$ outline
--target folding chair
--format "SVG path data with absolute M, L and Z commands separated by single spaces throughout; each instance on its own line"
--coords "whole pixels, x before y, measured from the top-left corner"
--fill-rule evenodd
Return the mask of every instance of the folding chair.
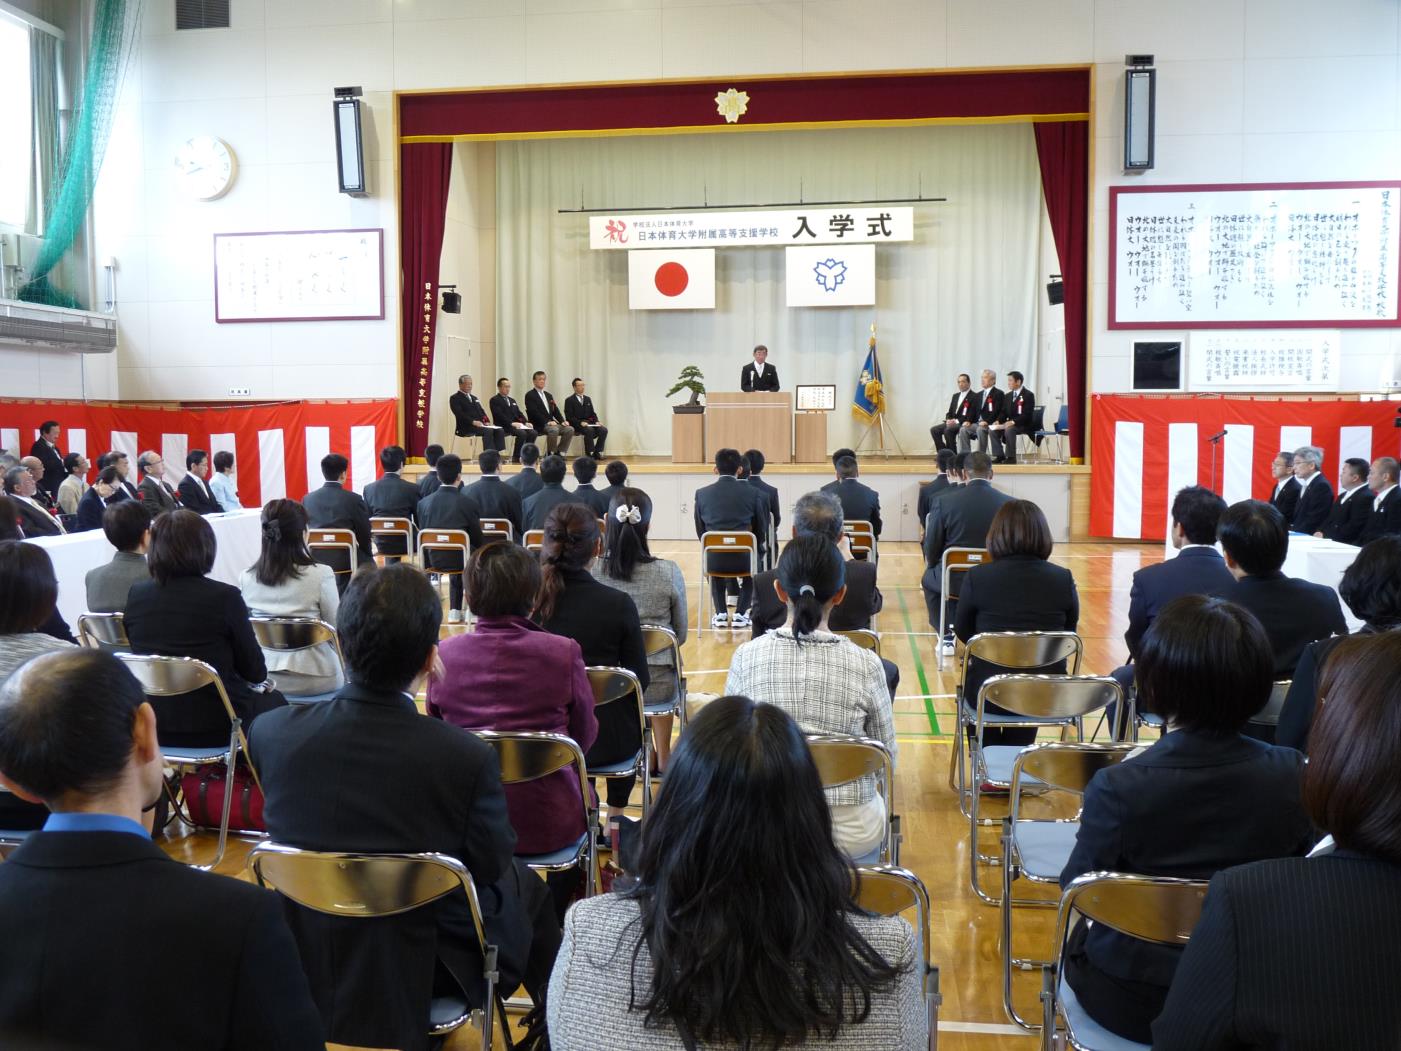
M 1013 451 L 1017 453 L 1020 460 L 1020 448 L 1023 438 L 1030 442 L 1031 450 L 1039 459 L 1043 451 L 1042 447 L 1043 443 L 1045 405 L 1038 405 L 1032 409 L 1031 429 L 1029 433 L 1019 430 L 1016 435 L 1016 442 L 1019 448 Z
M 398 854 L 373 854 L 312 851 L 266 841 L 254 847 L 247 862 L 260 886 L 272 889 L 302 908 L 342 918 L 375 919 L 406 913 L 431 904 L 461 888 L 466 896 L 482 955 L 485 990 L 482 1010 L 472 1009 L 465 989 L 458 996 L 432 996 L 427 1023 L 430 1037 L 444 1036 L 476 1018 L 481 1048 L 491 1048 L 495 1016 L 499 1015 L 504 1033 L 508 1024 L 496 984 L 499 979 L 498 948 L 487 939 L 476 888 L 470 873 L 458 859 L 442 853 Z
M 585 832 L 576 842 L 546 854 L 516 856 L 533 871 L 548 873 L 578 867 L 585 871 L 585 895 L 598 894 L 599 884 L 593 830 L 597 823 L 597 810 L 592 804 L 592 794 L 588 786 L 584 754 L 576 742 L 565 735 L 540 732 L 479 730 L 474 733 L 493 748 L 497 755 L 503 785 L 529 782 L 571 767 L 577 772 Z
M 502 518 L 481 518 L 480 523 L 484 542 L 503 541 L 510 543 L 514 541 L 514 527 L 508 519 Z
M 879 741 L 861 736 L 833 734 L 805 734 L 806 739 L 824 789 L 834 789 L 866 777 L 874 777 L 876 789 L 884 804 L 887 817 L 885 831 L 879 846 L 869 854 L 852 860 L 856 864 L 897 864 L 900 844 L 899 818 L 894 809 L 893 761 L 887 748 Z
M 240 717 L 236 714 L 221 678 L 212 666 L 195 658 L 117 653 L 116 655 L 136 677 L 148 697 L 174 697 L 192 694 L 206 687 L 214 687 L 230 721 L 230 738 L 227 746 L 198 747 L 160 745 L 165 764 L 181 767 L 224 764 L 226 779 L 216 856 L 209 864 L 196 867 L 207 871 L 216 869 L 226 850 L 234 791 L 234 773 L 240 752 L 244 755 L 255 782 L 261 790 L 256 771 L 247 755 L 247 744 Z M 189 814 L 187 805 L 183 810 L 177 805 L 176 812 L 189 827 L 199 827 Z
M 778 555 L 778 547 L 776 533 L 776 524 L 771 512 L 767 518 L 766 531 L 765 560 L 765 569 L 772 569 L 776 567 Z
M 1057 900 L 1012 899 L 1012 882 L 1020 877 L 1041 886 L 1056 886 L 1074 847 L 1079 828 L 1078 817 L 1066 819 L 1025 819 L 1020 815 L 1024 788 L 1050 788 L 1082 796 L 1094 773 L 1123 761 L 1135 749 L 1132 743 L 1107 745 L 1083 743 L 1045 742 L 1021 750 L 1013 766 L 1009 815 L 1003 821 L 1002 848 L 1002 955 L 1004 1007 L 1009 1018 L 1018 1026 L 1035 1032 L 1041 1024 L 1023 1019 L 1015 1009 L 1012 992 L 1012 967 L 1027 970 L 1044 966 L 1049 962 L 1014 956 L 1012 921 L 1014 904 L 1055 907 Z
M 874 652 L 877 656 L 881 656 L 881 643 L 879 633 L 866 629 L 849 629 L 834 632 L 836 634 L 849 640 L 859 647 Z
M 853 557 L 868 559 L 874 563 L 877 559 L 877 543 L 873 524 L 866 520 L 846 520 L 843 524 L 843 531 L 848 537 Z
M 1292 684 L 1292 679 L 1274 681 L 1269 700 L 1264 708 L 1249 719 L 1245 733 L 1250 736 L 1273 743 L 1280 715 L 1288 692 Z
M 677 686 L 674 697 L 666 701 L 644 704 L 644 712 L 648 719 L 671 715 L 676 716 L 683 731 L 687 719 L 685 700 L 687 689 L 682 660 L 680 644 L 675 633 L 669 627 L 650 624 L 642 624 L 644 649 L 648 657 L 667 652 L 674 670 Z
M 947 620 L 947 603 L 958 601 L 956 596 L 950 594 L 951 579 L 955 573 L 965 573 L 975 566 L 991 561 L 987 550 L 983 548 L 973 548 L 953 547 L 945 550 L 941 560 L 941 589 L 939 605 L 936 649 L 938 668 L 942 672 L 944 665 L 943 640 L 952 627 Z
M 640 681 L 632 671 L 627 668 L 590 666 L 586 670 L 594 694 L 596 710 L 610 704 L 631 702 L 636 707 L 641 745 L 634 755 L 611 763 L 590 766 L 587 772 L 589 778 L 601 777 L 608 781 L 637 775 L 642 784 L 642 818 L 645 822 L 650 809 L 651 793 L 650 781 L 651 739 L 645 713 L 645 697 Z
M 358 566 L 358 548 L 354 532 L 349 529 L 311 529 L 308 536 L 308 548 L 316 561 L 331 567 L 336 574 L 338 586 L 342 591 Z
M 337 671 L 342 682 L 345 682 L 344 663 L 335 627 L 318 618 L 304 617 L 254 617 L 248 618 L 261 649 L 274 652 L 295 652 L 329 644 L 336 658 Z M 284 694 L 291 703 L 310 703 L 332 699 L 336 694 L 336 690 L 315 694 L 291 694 L 283 690 Z
M 476 453 L 480 451 L 482 444 L 482 436 L 476 432 L 465 435 L 454 434 L 449 443 L 448 452 L 458 455 L 465 461 L 475 458 Z M 458 452 L 460 443 L 462 447 L 462 452 Z
M 440 577 L 463 576 L 470 554 L 470 538 L 466 530 L 425 528 L 419 531 L 418 546 L 419 561 L 424 571 L 438 574 Z M 461 561 L 457 568 L 446 568 L 430 565 L 432 552 L 455 553 Z
M 1034 438 L 1039 446 L 1043 439 L 1053 438 L 1057 439 L 1058 457 L 1050 458 L 1045 462 L 1056 463 L 1066 463 L 1065 452 L 1069 434 L 1068 405 L 1061 405 L 1054 429 L 1050 431 L 1044 430 L 1044 407 L 1038 407 L 1042 414 Z
M 1042 969 L 1042 1049 L 1048 1051 L 1057 1045 L 1057 1018 L 1065 1023 L 1065 1040 L 1080 1051 L 1149 1051 L 1149 1046 L 1124 1039 L 1102 1027 L 1087 1014 L 1064 978 L 1064 955 L 1073 913 L 1128 936 L 1156 944 L 1184 947 L 1200 917 L 1208 883 L 1199 881 L 1109 873 L 1089 873 L 1073 880 L 1061 897 L 1056 927 L 1054 962 Z
M 523 545 L 528 552 L 537 553 L 543 548 L 543 539 L 544 533 L 543 529 L 533 529 L 524 531 L 523 538 Z
M 89 648 L 105 650 L 111 652 L 130 652 L 130 645 L 124 626 L 124 614 L 120 612 L 106 613 L 85 612 L 79 615 L 77 626 L 79 638 L 83 645 Z
M 984 785 L 1010 790 L 1014 765 L 1022 747 L 1007 745 L 983 746 L 981 739 L 989 714 L 985 710 L 986 703 L 992 702 L 1014 714 L 997 718 L 1000 726 L 1060 727 L 1063 735 L 1073 731 L 1077 741 L 1084 741 L 1083 716 L 1104 709 L 1108 704 L 1122 701 L 1120 687 L 1112 678 L 1014 674 L 991 676 L 979 691 L 975 732 L 970 741 L 969 799 L 970 805 L 970 885 L 980 899 L 989 904 L 998 904 L 1000 900 L 983 892 L 978 879 L 978 863 L 1001 865 L 1001 856 L 979 854 L 978 835 L 980 802 Z M 1001 820 L 983 822 L 1001 825 Z
M 376 553 L 382 556 L 412 558 L 414 549 L 413 536 L 413 523 L 409 518 L 387 517 L 371 517 L 370 522 L 370 532 Z
M 942 1003 L 939 968 L 931 962 L 930 930 L 931 926 L 931 909 L 928 891 L 923 882 L 909 870 L 893 866 L 875 866 L 861 865 L 856 870 L 855 902 L 864 910 L 888 917 L 899 915 L 911 909 L 917 913 L 915 930 L 921 941 L 923 960 L 922 988 L 927 1012 L 929 1051 L 936 1051 L 938 1039 L 938 1017 Z
M 697 605 L 698 613 L 697 632 L 703 632 L 705 627 L 704 613 L 709 595 L 709 578 L 741 580 L 754 577 L 758 571 L 758 543 L 754 534 L 746 531 L 707 531 L 701 535 L 701 594 Z M 715 554 L 736 554 L 748 556 L 748 569 L 741 571 L 728 570 L 710 571 L 710 557 Z

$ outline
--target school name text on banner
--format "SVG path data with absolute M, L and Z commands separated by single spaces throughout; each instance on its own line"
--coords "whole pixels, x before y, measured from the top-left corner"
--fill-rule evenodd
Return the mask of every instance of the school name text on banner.
M 589 220 L 590 249 L 599 250 L 690 246 L 705 247 L 902 242 L 913 241 L 913 209 L 909 207 L 867 207 L 728 212 L 678 213 L 591 216 Z

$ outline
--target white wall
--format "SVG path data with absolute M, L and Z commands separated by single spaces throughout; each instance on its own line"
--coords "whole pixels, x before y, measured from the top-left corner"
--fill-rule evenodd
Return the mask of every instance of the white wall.
M 397 392 L 397 267 L 391 159 L 391 91 L 529 83 L 803 72 L 1097 62 L 1092 390 L 1126 388 L 1131 335 L 1105 329 L 1107 187 L 1114 183 L 1381 178 L 1398 168 L 1398 18 L 1396 0 L 922 0 L 817 0 L 733 3 L 698 0 L 232 0 L 232 29 L 173 33 L 173 0 L 148 0 L 141 51 L 130 75 L 98 202 L 98 255 L 119 258 L 123 342 L 115 362 L 118 393 L 125 398 L 224 398 L 229 386 L 250 386 L 254 397 L 391 395 Z M 384 322 L 215 326 L 212 320 L 210 232 L 349 226 L 385 226 L 390 314 Z M 1156 172 L 1135 179 L 1119 175 L 1122 60 L 1126 52 L 1153 52 L 1160 70 Z M 329 103 L 333 86 L 363 85 L 374 132 L 368 150 L 374 196 L 360 202 L 336 194 Z M 239 154 L 242 171 L 234 191 L 212 205 L 180 202 L 171 184 L 171 159 L 179 142 L 197 132 L 223 136 Z M 1344 382 L 1364 388 L 1389 367 L 1401 336 L 1390 331 L 1354 332 L 1344 335 Z M 1044 318 L 1043 333 L 1053 339 L 1056 319 Z M 931 385 L 943 397 L 943 377 Z

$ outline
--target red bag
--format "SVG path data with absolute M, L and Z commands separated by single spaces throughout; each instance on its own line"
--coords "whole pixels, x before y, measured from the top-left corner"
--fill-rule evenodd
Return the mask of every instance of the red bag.
M 219 827 L 222 816 L 226 783 L 226 768 L 209 765 L 181 776 L 181 788 L 187 812 L 195 825 L 215 829 Z M 236 765 L 232 785 L 233 801 L 230 813 L 230 829 L 239 831 L 266 832 L 263 816 L 264 797 L 249 768 L 240 762 Z

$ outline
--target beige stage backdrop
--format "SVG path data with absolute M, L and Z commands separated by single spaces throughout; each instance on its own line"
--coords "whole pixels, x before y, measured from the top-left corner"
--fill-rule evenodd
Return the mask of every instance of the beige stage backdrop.
M 496 144 L 497 286 L 496 365 L 522 395 L 535 369 L 548 371 L 551 391 L 562 400 L 574 375 L 582 376 L 610 431 L 609 452 L 666 455 L 670 450 L 670 404 L 664 396 L 683 365 L 698 364 L 711 391 L 735 390 L 754 343 L 767 344 L 785 390 L 799 384 L 836 383 L 839 392 L 828 438 L 832 447 L 855 442 L 862 429 L 848 410 L 874 321 L 889 401 L 888 425 L 908 453 L 929 450 L 928 426 L 946 407 L 957 372 L 990 368 L 1026 372 L 1030 388 L 1039 390 L 1031 365 L 1035 361 L 1041 195 L 1033 134 L 1029 125 L 943 127 L 503 142 Z M 876 307 L 789 308 L 786 304 L 783 248 L 717 248 L 715 310 L 629 311 L 627 252 L 589 250 L 586 214 L 559 214 L 561 207 L 645 212 L 656 207 L 918 198 L 947 197 L 944 203 L 915 204 L 915 241 L 878 247 Z

